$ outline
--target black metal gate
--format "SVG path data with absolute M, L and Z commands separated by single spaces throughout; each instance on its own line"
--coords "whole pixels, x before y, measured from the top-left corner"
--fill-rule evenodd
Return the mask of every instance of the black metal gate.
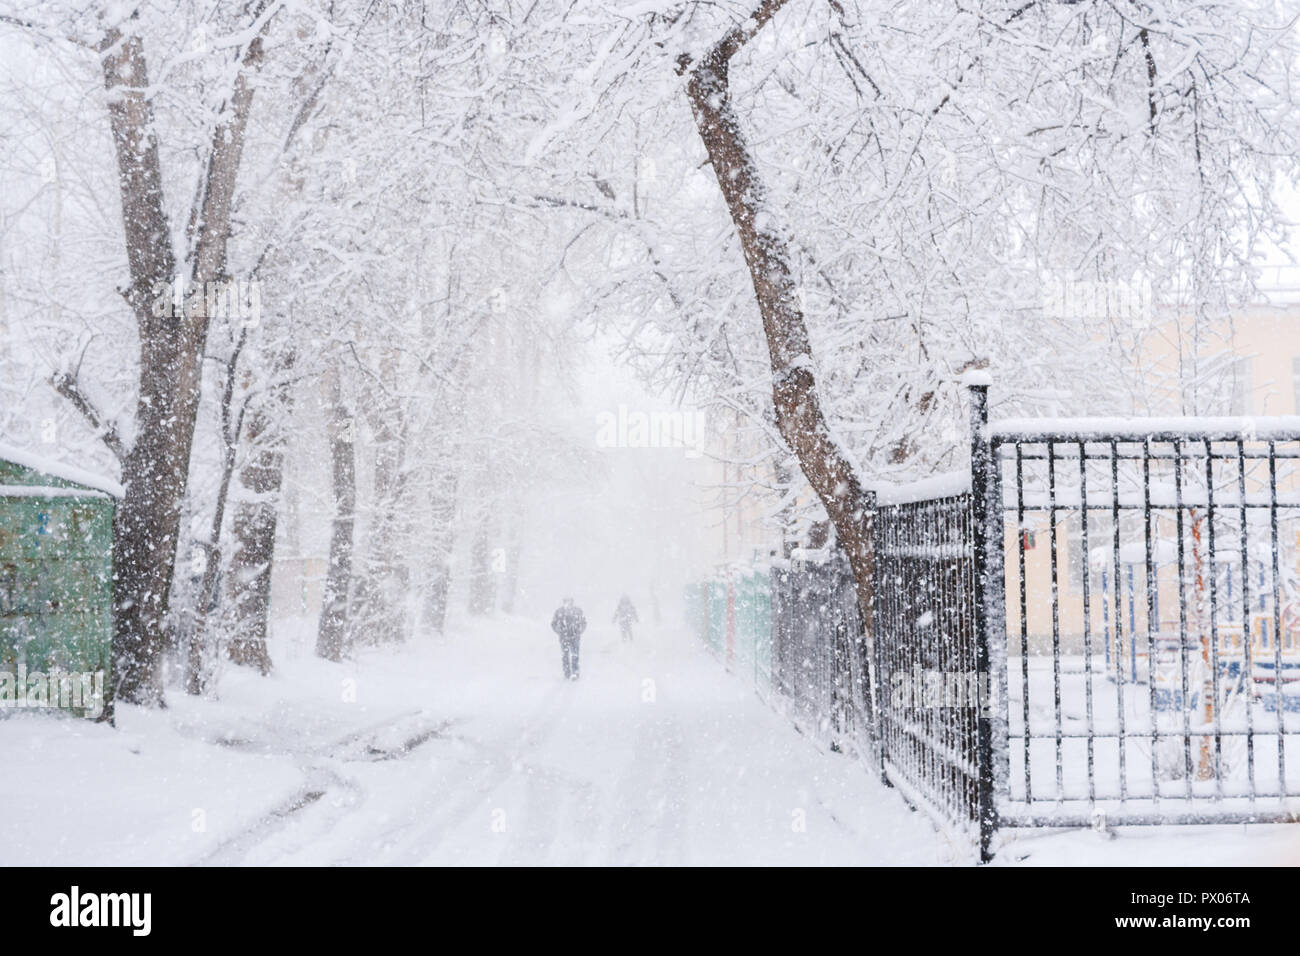
M 987 439 L 1005 495 L 1005 507 L 990 509 L 990 537 L 1006 539 L 1011 589 L 1004 759 L 996 782 L 1001 823 L 1016 826 L 1146 823 L 1296 821 L 1300 808 L 1300 595 L 1295 588 L 1300 539 L 1300 421 L 1283 419 L 1074 420 L 1062 422 L 1008 421 L 993 427 Z
M 910 500 L 882 500 L 873 512 L 877 580 L 873 651 L 877 745 L 882 775 L 946 823 L 976 831 L 986 860 L 998 827 L 1300 820 L 1300 419 L 1234 419 L 1010 421 L 988 426 L 986 385 L 971 387 L 971 467 L 969 484 L 937 491 L 922 484 Z

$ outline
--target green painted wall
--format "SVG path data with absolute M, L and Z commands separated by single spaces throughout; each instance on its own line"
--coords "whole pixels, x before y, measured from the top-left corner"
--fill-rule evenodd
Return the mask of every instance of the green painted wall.
M 112 636 L 111 551 L 115 499 L 104 493 L 0 458 L 0 671 L 10 674 L 59 671 L 76 672 L 104 671 L 104 690 L 109 687 Z
M 770 573 L 766 571 L 751 571 L 733 576 L 735 594 L 735 628 L 737 655 L 747 669 L 752 670 L 755 683 L 762 685 L 770 683 L 772 633 Z
M 772 626 L 770 571 L 764 570 L 747 570 L 731 569 L 730 580 L 734 603 L 734 670 L 750 676 L 758 687 L 767 687 L 771 680 Z M 688 616 L 700 639 L 717 653 L 724 654 L 726 650 L 728 577 L 725 573 L 687 587 Z

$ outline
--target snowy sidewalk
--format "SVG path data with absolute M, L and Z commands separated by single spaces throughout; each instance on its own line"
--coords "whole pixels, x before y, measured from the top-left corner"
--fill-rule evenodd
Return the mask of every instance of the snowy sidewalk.
M 971 862 L 970 847 L 955 846 L 854 760 L 820 751 L 698 647 L 665 634 L 645 635 L 629 646 L 599 627 L 584 640 L 581 681 L 561 681 L 558 644 L 541 623 L 506 619 L 468 625 L 446 640 L 362 651 L 357 661 L 336 665 L 314 659 L 301 644 L 277 643 L 277 674 L 268 680 L 227 668 L 220 702 L 173 696 L 166 712 L 121 708 L 118 731 L 88 723 L 20 715 L 0 721 L 0 746 L 9 772 L 0 776 L 0 864 L 937 864 Z M 998 863 L 1215 863 L 1300 861 L 1300 827 L 1129 830 L 1114 841 L 1093 833 L 1035 833 L 1014 837 Z

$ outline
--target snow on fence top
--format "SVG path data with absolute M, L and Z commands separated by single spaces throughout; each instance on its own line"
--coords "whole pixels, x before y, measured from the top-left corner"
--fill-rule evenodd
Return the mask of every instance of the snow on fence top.
M 1111 440 L 1128 441 L 1188 439 L 1221 441 L 1287 439 L 1300 440 L 1300 416 L 1280 416 L 1276 417 L 1205 417 L 1099 418 L 1035 418 L 1002 420 L 990 425 L 993 438 L 1051 441 L 1107 441 Z
M 124 489 L 119 483 L 109 478 L 62 463 L 4 443 L 0 443 L 0 458 L 29 469 L 102 492 L 113 497 L 120 498 L 124 495 Z M 15 488 L 32 486 L 6 486 L 2 496 L 14 496 Z M 48 494 L 52 489 L 41 489 L 42 493 Z
M 1117 506 L 1124 509 L 1142 509 L 1148 505 L 1154 510 L 1205 507 L 1211 502 L 1207 489 L 1189 483 L 1180 490 L 1171 481 L 1152 482 L 1146 492 L 1139 488 L 1123 488 L 1116 494 L 1112 487 L 1088 487 L 1087 505 L 1090 510 L 1108 510 Z M 875 494 L 878 508 L 951 498 L 972 492 L 969 472 L 949 472 L 905 484 L 878 482 L 868 486 Z M 1030 481 L 1018 496 L 1014 480 L 1002 479 L 1003 505 L 1008 509 L 1023 506 L 1027 511 L 1068 510 L 1081 508 L 1083 500 L 1078 483 L 1058 484 L 1053 494 Z M 1248 491 L 1243 497 L 1236 488 L 1221 488 L 1213 493 L 1213 503 L 1217 508 L 1232 509 L 1300 508 L 1300 492 Z
M 968 369 L 959 375 L 957 380 L 963 387 L 991 387 L 993 383 L 992 374 L 986 369 Z
M 969 493 L 971 489 L 971 477 L 969 471 L 955 471 L 939 474 L 904 484 L 898 484 L 882 481 L 871 484 L 868 489 L 875 493 L 877 506 L 898 505 L 951 497 Z

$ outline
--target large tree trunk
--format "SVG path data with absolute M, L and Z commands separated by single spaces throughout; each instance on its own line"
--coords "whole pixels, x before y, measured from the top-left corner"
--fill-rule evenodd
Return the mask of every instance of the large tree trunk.
M 264 398 L 250 412 L 246 432 L 250 452 L 240 472 L 232 525 L 235 547 L 231 561 L 227 588 L 233 613 L 232 631 L 227 656 L 235 663 L 258 668 L 264 676 L 272 670 L 267 643 L 271 602 L 271 582 L 286 439 L 285 424 L 292 409 L 292 393 L 287 377 L 297 359 L 292 349 L 284 351 L 273 372 L 276 378 Z
M 106 38 L 110 51 L 101 64 L 110 96 L 109 113 L 117 160 L 124 229 L 131 279 L 127 298 L 136 316 L 140 342 L 140 366 L 136 416 L 137 438 L 121 460 L 125 496 L 116 510 L 113 546 L 114 578 L 114 695 L 133 702 L 160 703 L 162 699 L 160 664 L 180 513 L 188 466 L 189 438 L 183 425 L 197 407 L 196 356 L 186 348 L 186 319 L 155 316 L 151 304 L 159 289 L 168 288 L 176 270 L 163 198 L 161 174 L 151 101 L 147 98 L 148 76 L 141 38 L 113 32 Z
M 107 436 L 121 455 L 124 498 L 118 506 L 114 530 L 114 695 L 139 704 L 162 704 L 161 666 L 176 547 L 201 383 L 201 357 L 209 324 L 202 308 L 172 315 L 172 283 L 177 272 L 166 211 L 142 38 L 113 29 L 104 37 L 102 63 L 117 164 L 130 283 L 125 296 L 137 320 L 140 360 L 134 442 L 126 449 L 111 429 Z M 200 209 L 191 278 L 196 284 L 214 281 L 224 274 L 231 203 L 253 91 L 246 74 L 261 61 L 260 35 L 246 49 L 227 120 L 215 129 Z M 64 394 L 81 391 L 69 379 Z M 85 412 L 88 402 L 74 400 Z
M 765 205 L 765 190 L 729 96 L 729 66 L 731 58 L 768 22 L 787 0 L 765 0 L 748 19 L 728 33 L 695 66 L 683 61 L 682 70 L 689 69 L 688 94 L 696 124 L 741 243 L 761 315 L 773 376 L 773 400 L 778 430 L 799 461 L 802 472 L 822 504 L 851 565 L 864 626 L 864 645 L 869 644 L 873 619 L 873 551 L 871 543 L 870 500 L 848 456 L 831 435 L 820 404 L 808 334 L 791 269 L 792 258 L 784 236 L 763 227 L 758 215 Z
M 348 619 L 351 587 L 353 540 L 356 500 L 354 436 L 354 422 L 342 399 L 340 382 L 336 371 L 331 378 L 327 428 L 329 437 L 335 507 L 328 566 L 317 638 L 317 655 L 329 660 L 340 661 L 347 649 Z

